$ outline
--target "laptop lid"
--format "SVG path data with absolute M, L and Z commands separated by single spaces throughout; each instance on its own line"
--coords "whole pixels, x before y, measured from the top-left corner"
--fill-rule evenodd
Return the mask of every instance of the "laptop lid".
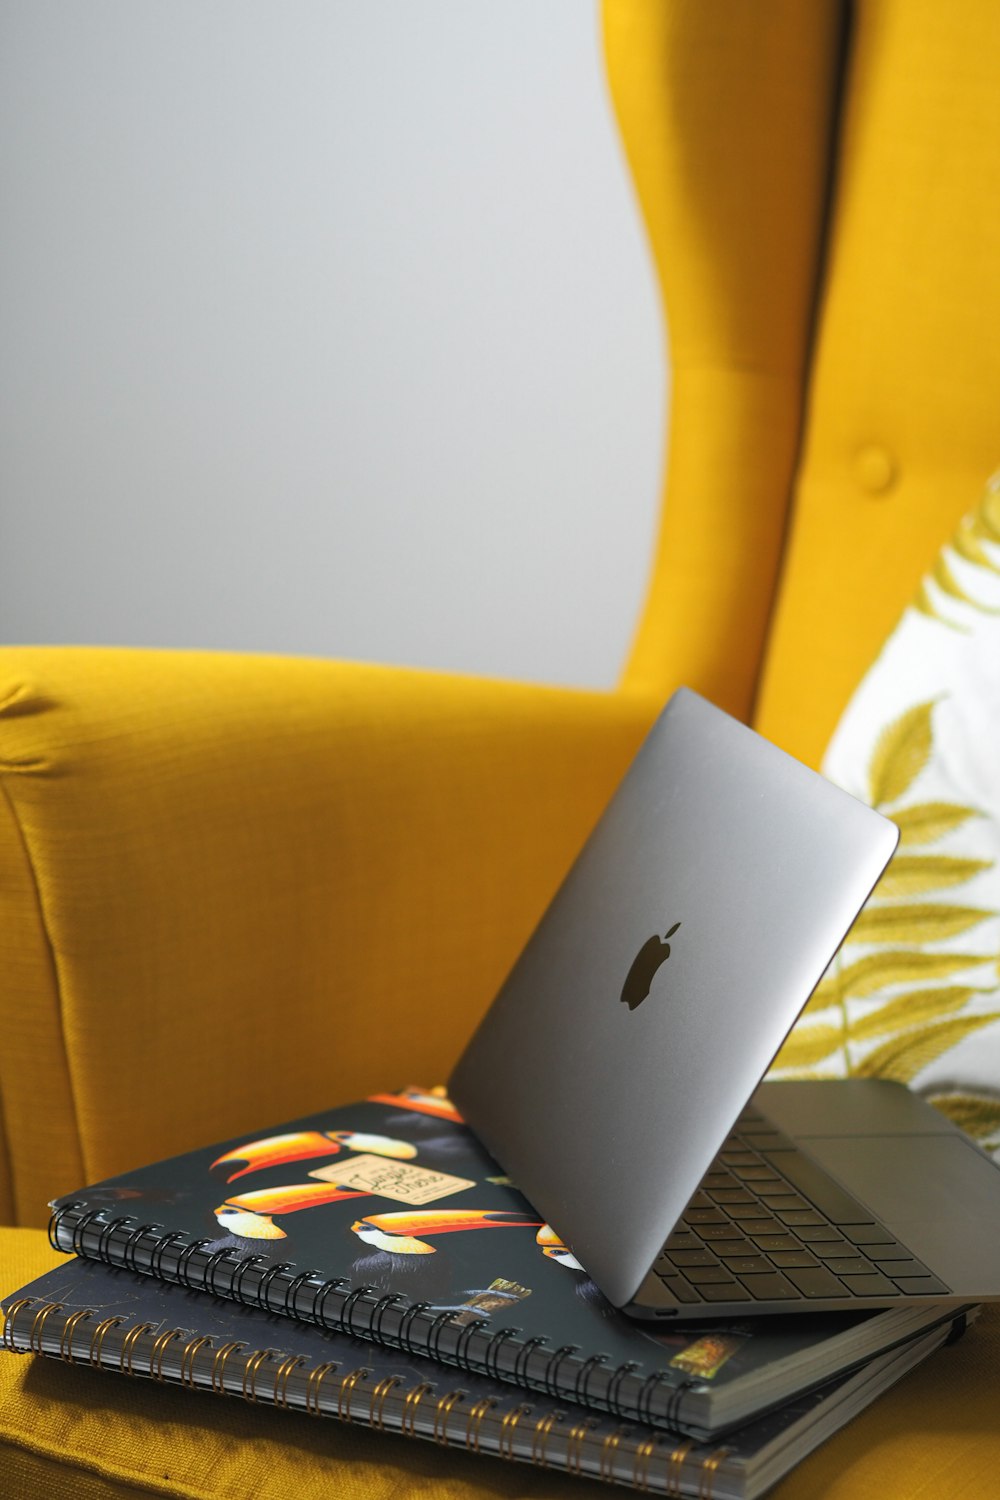
M 735 1120 L 767 1068 L 894 850 L 896 827 L 691 691 L 683 688 L 671 698 L 460 1060 L 448 1088 L 463 1116 L 520 1189 L 566 1242 L 610 1301 L 623 1307 L 634 1295 Z

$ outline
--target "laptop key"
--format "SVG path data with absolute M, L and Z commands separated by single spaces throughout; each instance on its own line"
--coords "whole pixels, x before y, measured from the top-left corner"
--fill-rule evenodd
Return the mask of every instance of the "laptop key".
M 817 1257 L 824 1261 L 839 1257 L 853 1257 L 858 1253 L 855 1246 L 842 1238 L 835 1241 L 820 1241 L 810 1242 L 809 1247 Z M 805 1237 L 804 1230 L 801 1237 Z
M 720 1259 L 727 1260 L 732 1256 L 745 1255 L 751 1255 L 756 1253 L 755 1247 L 751 1240 L 744 1238 L 734 1238 L 727 1240 L 716 1240 L 711 1242 L 710 1247 Z
M 729 1268 L 717 1264 L 709 1266 L 695 1266 L 685 1265 L 685 1270 L 688 1280 L 697 1287 L 712 1283 L 732 1283 L 734 1279 Z
M 770 1252 L 769 1258 L 773 1265 L 781 1268 L 790 1267 L 815 1267 L 821 1263 L 806 1248 L 793 1251 L 778 1251 Z
M 720 1240 L 732 1240 L 740 1236 L 738 1231 L 730 1221 L 725 1220 L 720 1224 L 696 1224 L 696 1229 L 701 1238 L 706 1242 L 713 1243 Z
M 871 1269 L 869 1263 L 859 1256 L 839 1257 L 829 1258 L 824 1262 L 828 1269 L 838 1275 L 856 1275 L 867 1274 Z
M 654 1307 L 665 1307 L 677 1303 L 687 1304 L 699 1302 L 700 1298 L 694 1288 L 682 1276 L 649 1278 L 642 1288 L 642 1304 Z
M 687 1209 L 683 1216 L 683 1223 L 690 1226 L 697 1226 L 700 1231 L 704 1225 L 727 1225 L 728 1221 L 723 1211 L 717 1208 L 706 1208 L 702 1209 Z
M 864 1275 L 843 1275 L 841 1279 L 850 1292 L 862 1297 L 887 1296 L 899 1295 L 896 1286 L 886 1277 L 873 1271 Z
M 816 1164 L 803 1154 L 794 1151 L 780 1154 L 780 1158 L 772 1163 L 792 1185 L 834 1224 L 859 1225 L 873 1222 L 872 1216 Z M 769 1159 L 769 1153 L 764 1152 L 765 1159 Z
M 866 1224 L 858 1223 L 849 1224 L 845 1223 L 842 1230 L 845 1236 L 856 1244 L 868 1246 L 878 1245 L 880 1246 L 891 1245 L 896 1243 L 886 1229 L 875 1223 Z M 865 1253 L 874 1254 L 873 1250 L 869 1248 Z
M 828 1224 L 824 1224 L 817 1226 L 803 1226 L 796 1231 L 801 1241 L 810 1243 L 829 1242 L 844 1246 L 847 1242 L 839 1230 Z M 822 1253 L 817 1249 L 816 1254 Z
M 705 1192 L 699 1189 L 694 1193 L 687 1206 L 689 1208 L 710 1208 L 714 1206 Z
M 727 1271 L 737 1275 L 762 1273 L 771 1271 L 773 1268 L 769 1260 L 762 1256 L 747 1255 L 728 1257 L 725 1262 Z
M 936 1278 L 930 1275 L 918 1277 L 898 1277 L 893 1275 L 894 1284 L 903 1293 L 909 1295 L 931 1295 L 950 1294 L 950 1289 Z
M 695 1249 L 700 1247 L 700 1240 L 693 1231 L 684 1229 L 675 1229 L 666 1240 L 664 1250 L 673 1251 L 677 1249 Z
M 671 1251 L 671 1259 L 674 1265 L 682 1268 L 715 1265 L 719 1263 L 708 1247 L 698 1249 L 677 1249 Z
M 794 1286 L 788 1281 L 784 1275 L 776 1271 L 761 1274 L 747 1275 L 740 1279 L 755 1300 L 786 1300 L 797 1299 L 799 1294 Z
M 811 1298 L 843 1296 L 843 1286 L 836 1276 L 823 1266 L 812 1268 L 788 1268 L 784 1274 L 803 1295 Z
M 729 1188 L 716 1188 L 710 1185 L 708 1189 L 709 1197 L 718 1204 L 731 1205 L 750 1205 L 756 1201 L 753 1195 L 745 1189 L 737 1187 Z
M 894 1280 L 904 1277 L 923 1277 L 932 1275 L 928 1268 L 914 1258 L 902 1259 L 888 1259 L 872 1254 L 870 1258 L 882 1273 Z
M 737 1280 L 731 1283 L 707 1284 L 698 1288 L 701 1296 L 706 1301 L 749 1301 L 748 1294 Z
M 798 1211 L 794 1209 L 786 1210 L 776 1206 L 777 1217 L 786 1225 L 796 1228 L 803 1226 L 818 1226 L 824 1222 L 820 1215 L 813 1210 Z
M 793 1250 L 799 1248 L 799 1242 L 792 1234 L 762 1234 L 749 1236 L 761 1250 Z
M 912 1259 L 911 1252 L 904 1246 L 895 1241 L 882 1242 L 854 1241 L 864 1245 L 863 1253 L 874 1260 L 887 1261 L 900 1261 Z
M 759 1187 L 758 1194 L 760 1201 L 766 1205 L 769 1211 L 776 1212 L 780 1210 L 798 1209 L 814 1211 L 813 1206 L 788 1186 L 784 1184 L 779 1184 L 772 1187 L 766 1186 Z
M 745 1233 L 761 1233 L 770 1231 L 781 1232 L 781 1224 L 774 1216 L 760 1208 L 750 1208 L 737 1205 L 728 1210 L 730 1219 Z

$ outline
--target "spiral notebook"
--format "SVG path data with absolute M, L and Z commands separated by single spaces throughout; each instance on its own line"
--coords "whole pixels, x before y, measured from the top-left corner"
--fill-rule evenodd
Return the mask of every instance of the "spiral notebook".
M 724 1444 L 679 1440 L 649 1426 L 625 1423 L 546 1396 L 531 1397 L 497 1381 L 460 1373 L 424 1359 L 124 1271 L 73 1258 L 4 1300 L 4 1348 L 220 1395 L 235 1395 L 264 1406 L 322 1416 L 625 1485 L 650 1493 L 697 1496 L 701 1500 L 752 1500 L 901 1376 L 950 1337 L 950 1324 L 945 1323 L 726 1436 Z
M 671 1326 L 637 1324 L 618 1313 L 464 1125 L 443 1091 L 409 1088 L 297 1120 L 115 1177 L 54 1202 L 49 1234 L 56 1248 L 379 1343 L 598 1410 L 705 1438 L 955 1316 L 955 1304 L 906 1305 L 883 1311 L 762 1317 Z

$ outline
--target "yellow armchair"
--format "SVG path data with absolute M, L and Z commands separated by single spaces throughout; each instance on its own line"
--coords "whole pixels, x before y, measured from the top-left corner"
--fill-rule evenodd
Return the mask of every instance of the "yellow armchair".
M 935 552 L 1000 458 L 996 413 L 1000 379 L 1000 134 L 992 128 L 1000 11 L 992 2 L 737 0 L 604 0 L 610 87 L 658 266 L 670 328 L 673 393 L 661 536 L 633 653 L 618 692 L 584 693 L 340 663 L 201 654 L 11 648 L 0 653 L 0 1028 L 0 1221 L 41 1225 L 47 1197 L 138 1162 L 360 1094 L 379 1082 L 444 1075 L 668 692 L 685 680 L 815 764 L 841 709 Z M 266 1471 L 272 1494 L 574 1494 L 579 1485 L 282 1415 L 0 1357 L 0 1468 L 11 1495 L 247 1495 Z M 1000 1464 L 995 1418 L 999 1324 L 991 1318 L 907 1381 L 783 1483 L 781 1497 L 989 1493 Z M 0 1230 L 0 1292 L 50 1263 L 43 1234 L 24 1227 Z

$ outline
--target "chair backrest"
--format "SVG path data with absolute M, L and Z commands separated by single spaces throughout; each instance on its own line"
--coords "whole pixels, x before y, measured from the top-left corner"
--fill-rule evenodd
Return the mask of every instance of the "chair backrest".
M 855 6 L 836 0 L 728 0 L 724 6 L 689 0 L 605 0 L 605 38 L 611 87 L 663 287 L 674 381 L 660 548 L 625 683 L 665 695 L 681 677 L 754 721 L 768 735 L 815 765 L 844 705 L 957 518 L 975 502 L 1000 457 L 1000 140 L 996 112 L 1000 9 L 992 0 L 864 0 Z

